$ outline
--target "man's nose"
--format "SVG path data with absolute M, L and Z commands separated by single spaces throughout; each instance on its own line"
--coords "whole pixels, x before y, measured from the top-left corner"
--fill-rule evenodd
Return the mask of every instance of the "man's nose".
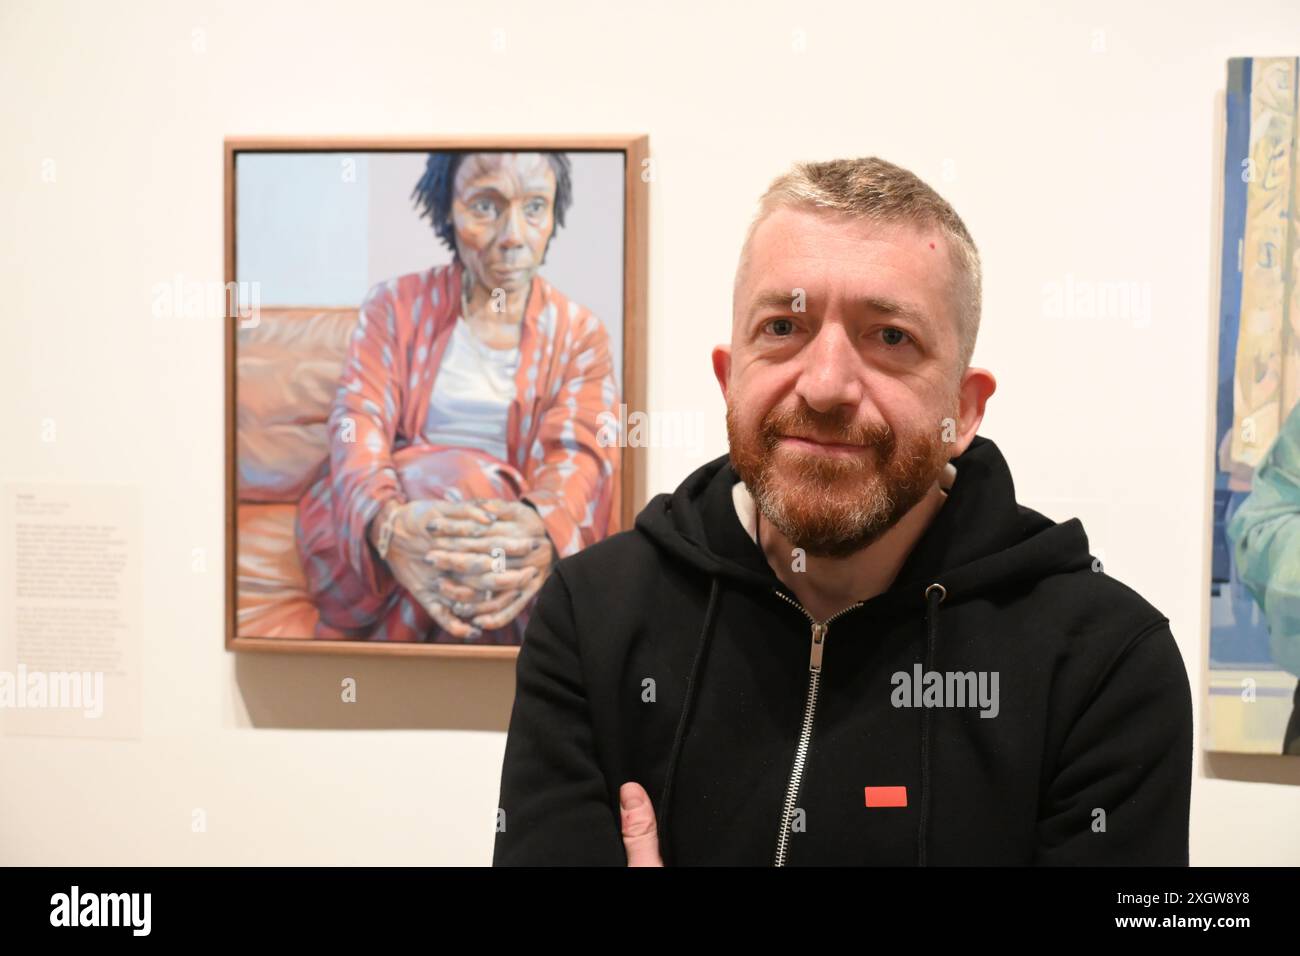
M 863 397 L 863 388 L 861 379 L 862 359 L 843 326 L 838 323 L 823 323 L 814 338 L 801 352 L 798 359 L 803 363 L 795 391 L 809 406 L 818 412 L 829 412 L 839 405 L 851 405 L 856 409 Z

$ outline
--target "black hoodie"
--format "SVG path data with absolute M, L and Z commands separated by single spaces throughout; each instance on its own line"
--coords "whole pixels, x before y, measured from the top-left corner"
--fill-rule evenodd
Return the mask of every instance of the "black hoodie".
M 634 526 L 559 562 L 538 595 L 517 662 L 517 688 L 503 763 L 494 865 L 625 864 L 618 791 L 626 780 L 643 784 L 656 811 L 661 852 L 666 865 L 1187 864 L 1193 714 L 1187 672 L 1164 615 L 1099 567 L 1078 518 L 1060 524 L 1017 504 L 1009 469 L 994 443 L 978 435 L 960 458 L 950 493 L 887 590 L 816 624 L 774 573 L 737 514 L 732 489 L 739 480 L 725 455 L 697 469 L 672 495 L 658 494 L 639 515 Z

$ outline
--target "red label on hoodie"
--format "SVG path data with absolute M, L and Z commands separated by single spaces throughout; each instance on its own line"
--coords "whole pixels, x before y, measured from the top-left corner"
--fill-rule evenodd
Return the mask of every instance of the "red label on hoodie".
M 866 786 L 865 791 L 865 805 L 869 808 L 896 807 L 907 807 L 907 788 L 903 786 L 880 786 L 876 787 Z

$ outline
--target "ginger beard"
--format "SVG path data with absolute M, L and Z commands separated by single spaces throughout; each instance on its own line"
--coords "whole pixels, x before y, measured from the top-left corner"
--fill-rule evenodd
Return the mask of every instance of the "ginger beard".
M 939 478 L 950 457 L 938 426 L 900 433 L 885 423 L 866 426 L 848 424 L 840 414 L 821 415 L 805 407 L 799 411 L 772 410 L 761 422 L 756 434 L 742 428 L 730 401 L 726 418 L 732 467 L 747 486 L 761 514 L 795 546 L 816 557 L 843 558 L 873 543 L 920 501 Z M 820 440 L 862 445 L 861 455 L 843 456 L 802 452 L 781 442 L 782 435 L 812 436 Z

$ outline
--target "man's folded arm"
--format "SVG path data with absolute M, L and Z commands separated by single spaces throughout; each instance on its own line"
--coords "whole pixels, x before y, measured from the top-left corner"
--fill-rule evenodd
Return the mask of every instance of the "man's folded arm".
M 517 689 L 508 730 L 501 784 L 493 866 L 604 865 L 625 866 L 627 861 L 617 811 L 611 803 L 609 785 L 598 761 L 573 620 L 570 593 L 557 566 L 540 589 L 524 637 L 516 667 Z
M 1152 626 L 1129 643 L 1109 669 L 1093 697 L 1066 736 L 1053 780 L 1040 802 L 1035 865 L 1187 865 L 1193 734 L 1191 695 L 1185 665 L 1166 621 Z

